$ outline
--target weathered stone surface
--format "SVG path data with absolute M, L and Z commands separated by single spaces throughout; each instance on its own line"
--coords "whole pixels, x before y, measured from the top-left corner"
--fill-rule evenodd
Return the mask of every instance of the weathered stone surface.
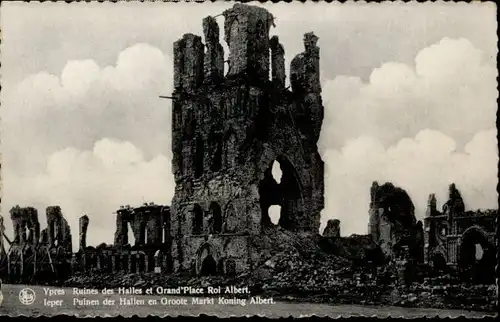
M 200 86 L 203 82 L 204 56 L 204 47 L 202 43 L 201 37 L 191 34 L 185 34 L 183 38 L 174 43 L 174 88 L 177 90 L 187 92 L 191 92 Z
M 72 245 L 71 230 L 65 218 L 63 217 L 60 206 L 48 206 L 46 210 L 49 245 L 52 247 L 56 246 L 61 247 L 72 253 Z
M 10 213 L 13 224 L 14 233 L 14 237 L 12 242 L 15 244 L 19 244 L 24 245 L 26 241 L 27 236 L 26 233 L 26 225 L 27 227 L 26 219 L 25 215 L 22 209 L 22 208 L 17 205 L 10 210 Z
M 371 188 L 370 214 L 369 233 L 372 237 L 373 241 L 379 245 L 386 256 L 396 258 L 403 256 L 398 253 L 404 249 L 413 249 L 422 244 L 423 239 L 421 235 L 422 225 L 417 225 L 416 218 L 414 212 L 414 206 L 408 194 L 403 189 L 396 187 L 391 183 L 386 183 L 380 187 L 375 181 Z M 415 240 L 418 236 L 421 240 Z
M 115 245 L 119 246 L 123 246 L 128 244 L 128 224 L 132 211 L 130 208 L 122 207 L 117 211 L 116 216 L 116 229 L 114 241 Z
M 26 217 L 26 226 L 28 231 L 27 240 L 27 244 L 30 245 L 37 245 L 39 241 L 40 237 L 40 224 L 38 218 L 38 212 L 35 208 L 31 207 L 27 207 L 23 209 Z
M 331 219 L 327 221 L 327 224 L 324 230 L 322 235 L 325 237 L 340 237 L 340 220 L 336 219 Z
M 274 36 L 270 39 L 271 55 L 272 81 L 274 85 L 278 88 L 283 88 L 285 85 L 286 74 L 285 71 L 285 60 L 284 55 L 285 53 L 283 45 L 279 41 L 278 36 Z
M 252 82 L 267 81 L 269 77 L 269 30 L 273 20 L 272 15 L 264 8 L 242 4 L 236 4 L 230 9 L 224 11 L 225 22 L 224 24 L 225 40 L 229 47 L 229 67 L 228 76 L 235 75 L 245 74 Z
M 218 83 L 224 78 L 224 51 L 222 46 L 219 42 L 219 27 L 214 17 L 208 16 L 203 21 L 203 29 L 206 45 L 206 49 L 204 59 L 204 79 L 205 83 Z

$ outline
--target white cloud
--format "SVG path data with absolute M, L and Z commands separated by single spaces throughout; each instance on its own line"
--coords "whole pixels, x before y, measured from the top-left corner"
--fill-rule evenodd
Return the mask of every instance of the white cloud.
M 8 171 L 3 174 L 3 181 L 5 186 L 2 206 L 4 215 L 8 214 L 8 210 L 16 204 L 25 205 L 34 205 L 39 211 L 39 219 L 43 229 L 46 225 L 44 209 L 50 205 L 60 205 L 64 215 L 72 228 L 73 244 L 78 246 L 78 218 L 85 212 L 89 217 L 88 244 L 96 245 L 102 242 L 112 243 L 116 225 L 114 213 L 120 205 L 128 204 L 135 206 L 147 202 L 154 202 L 158 204 L 169 204 L 173 193 L 173 178 L 170 171 L 171 160 L 160 154 L 148 160 L 139 149 L 129 142 L 123 142 L 106 138 L 96 142 L 93 149 L 84 151 L 73 148 L 64 149 L 49 156 L 46 171 L 35 176 L 26 176 L 14 174 Z M 11 224 L 10 220 L 5 220 L 7 229 L 10 235 Z
M 326 188 L 325 197 L 325 208 L 322 214 L 322 230 L 328 219 L 340 219 L 342 234 L 365 233 L 368 225 L 369 190 L 373 181 L 381 183 L 389 181 L 406 190 L 415 204 L 417 218 L 422 220 L 429 193 L 435 193 L 441 206 L 447 199 L 448 185 L 455 182 L 464 199 L 467 209 L 490 208 L 497 208 L 498 199 L 496 190 L 498 154 L 497 149 L 496 129 L 478 132 L 462 151 L 457 151 L 455 140 L 440 132 L 426 129 L 421 131 L 413 138 L 404 138 L 394 145 L 386 148 L 378 141 L 372 138 L 363 137 L 350 141 L 340 150 L 328 149 L 323 155 L 326 164 L 325 171 Z
M 6 96 L 2 97 L 2 149 L 5 153 L 4 164 L 10 172 L 41 171 L 45 166 L 46 156 L 67 147 L 74 147 L 80 149 L 90 149 L 95 142 L 107 136 L 130 142 L 139 147 L 148 157 L 160 153 L 168 156 L 170 152 L 170 133 L 168 129 L 171 117 L 170 102 L 157 96 L 172 92 L 172 60 L 158 49 L 147 44 L 137 44 L 123 50 L 118 56 L 115 65 L 101 68 L 91 59 L 67 62 L 60 76 L 43 72 L 27 77 Z M 31 158 L 24 158 L 28 153 Z
M 368 83 L 364 83 L 358 77 L 339 76 L 332 80 L 326 81 L 323 91 L 323 98 L 325 102 L 325 123 L 320 141 L 323 148 L 340 148 L 348 139 L 362 136 L 369 136 L 381 140 L 384 145 L 393 144 L 402 137 L 412 137 L 425 128 L 437 129 L 455 139 L 460 146 L 472 138 L 476 132 L 493 127 L 497 105 L 496 69 L 489 59 L 467 39 L 452 39 L 444 38 L 440 42 L 422 50 L 416 55 L 414 67 L 390 61 L 373 70 Z

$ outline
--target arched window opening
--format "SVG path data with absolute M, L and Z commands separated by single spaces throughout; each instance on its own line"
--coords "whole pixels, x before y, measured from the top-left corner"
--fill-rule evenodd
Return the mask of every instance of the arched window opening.
M 192 234 L 197 235 L 198 235 L 203 233 L 203 212 L 201 208 L 198 204 L 195 204 L 194 208 L 193 209 L 193 215 L 192 230 Z
M 488 239 L 486 233 L 479 228 L 473 227 L 465 231 L 461 238 L 459 258 L 459 266 L 465 280 L 469 280 L 474 283 L 483 284 L 488 284 L 494 282 L 496 259 L 495 249 Z
M 222 216 L 221 209 L 218 203 L 213 201 L 210 205 L 210 214 L 211 218 L 209 218 L 209 224 L 210 230 L 209 230 L 211 234 L 217 234 L 221 233 L 222 229 Z
M 205 276 L 215 275 L 216 273 L 216 262 L 212 256 L 212 255 L 209 254 L 203 259 L 201 268 L 200 275 Z
M 302 216 L 303 204 L 301 186 L 296 172 L 292 164 L 286 158 L 280 157 L 270 163 L 268 168 L 264 172 L 264 178 L 259 184 L 259 191 L 262 214 L 262 222 L 263 226 L 278 225 L 284 228 L 291 228 L 292 223 Z
M 195 177 L 197 178 L 201 177 L 204 171 L 204 145 L 203 138 L 199 137 L 196 138 L 195 157 L 195 163 L 194 161 L 195 167 Z

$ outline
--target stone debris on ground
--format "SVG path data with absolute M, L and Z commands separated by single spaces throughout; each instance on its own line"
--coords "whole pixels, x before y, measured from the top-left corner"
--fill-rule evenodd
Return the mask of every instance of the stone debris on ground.
M 395 262 L 378 268 L 367 265 L 358 265 L 357 260 L 324 253 L 306 238 L 296 238 L 293 242 L 279 243 L 290 238 L 287 233 L 279 230 L 270 238 L 259 242 L 275 245 L 265 258 L 261 258 L 256 268 L 250 272 L 240 274 L 231 278 L 224 276 L 194 276 L 178 274 L 146 273 L 135 274 L 125 273 L 102 274 L 102 272 L 92 271 L 81 273 L 67 280 L 63 285 L 75 287 L 115 288 L 132 286 L 142 288 L 161 286 L 165 287 L 190 286 L 197 287 L 234 285 L 240 287 L 248 286 L 252 294 L 272 296 L 277 300 L 321 302 L 336 304 L 385 305 L 463 309 L 465 302 L 468 309 L 490 311 L 495 308 L 495 288 L 491 285 L 468 285 L 461 283 L 457 276 L 447 275 L 431 278 L 427 277 L 418 282 L 408 283 L 401 283 Z

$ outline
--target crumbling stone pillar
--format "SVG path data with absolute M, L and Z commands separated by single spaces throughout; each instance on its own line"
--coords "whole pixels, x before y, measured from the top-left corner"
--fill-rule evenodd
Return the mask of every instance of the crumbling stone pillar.
M 317 93 L 321 93 L 319 62 L 319 48 L 316 44 L 319 38 L 311 32 L 304 35 L 304 43 L 305 51 L 292 59 L 290 70 L 292 91 L 298 94 Z
M 49 235 L 48 228 L 46 228 L 42 230 L 40 236 L 40 244 L 44 245 L 48 245 L 49 243 Z
M 161 212 L 162 220 L 162 231 L 163 235 L 162 239 L 162 243 L 165 243 L 169 241 L 171 237 L 171 233 L 170 230 L 171 228 L 170 207 L 166 206 L 162 208 Z
M 33 246 L 38 244 L 40 237 L 40 226 L 38 218 L 38 213 L 36 209 L 32 207 L 28 207 L 24 209 L 25 213 L 28 232 L 27 242 L 29 245 L 33 245 Z
M 272 81 L 274 85 L 278 88 L 284 88 L 286 75 L 285 70 L 285 61 L 284 54 L 285 54 L 283 45 L 279 41 L 278 36 L 274 36 L 270 39 L 271 53 Z
M 229 68 L 228 75 L 234 75 L 245 74 L 251 79 L 257 81 L 268 80 L 269 76 L 269 29 L 273 19 L 271 14 L 263 8 L 236 3 L 232 8 L 224 11 L 225 22 L 224 26 L 225 32 L 225 40 L 229 47 Z
M 79 245 L 79 249 L 83 251 L 86 247 L 86 238 L 87 230 L 89 223 L 89 219 L 87 215 L 83 215 L 83 216 L 79 218 L 79 241 L 80 241 Z
M 59 239 L 60 229 L 59 229 L 61 217 L 61 210 L 59 206 L 50 206 L 46 208 L 47 223 L 48 233 L 48 238 L 49 246 L 53 248 L 55 241 Z
M 197 88 L 202 84 L 203 80 L 204 56 L 204 46 L 200 37 L 189 33 L 183 36 L 183 38 L 174 43 L 174 89 L 180 91 L 191 92 Z
M 426 212 L 426 216 L 430 216 L 437 215 L 437 203 L 436 199 L 435 194 L 430 194 L 428 198 L 428 200 Z
M 132 230 L 134 237 L 135 241 L 135 245 L 144 245 L 145 243 L 145 236 L 147 220 L 147 217 L 143 215 L 143 213 L 134 212 L 133 215 L 131 222 Z
M 219 27 L 214 17 L 209 16 L 203 19 L 203 30 L 205 38 L 206 46 L 206 51 L 204 59 L 204 79 L 206 83 L 212 83 L 219 82 L 223 78 L 224 68 L 224 53 L 222 45 L 219 42 Z
M 116 222 L 116 229 L 114 241 L 114 244 L 118 246 L 123 246 L 128 244 L 128 223 L 130 215 L 130 210 L 125 208 L 123 208 L 117 211 Z
M 14 206 L 10 211 L 11 217 L 13 224 L 14 235 L 13 244 L 18 244 L 23 245 L 26 241 L 26 222 L 25 217 L 23 214 L 23 210 L 18 206 Z
M 143 207 L 141 214 L 144 218 L 145 223 L 146 221 L 147 240 L 145 241 L 147 245 L 161 245 L 162 241 L 162 207 L 153 205 L 154 206 Z
M 376 195 L 379 188 L 378 184 L 375 180 L 372 184 L 370 191 L 371 198 L 370 202 L 369 211 L 369 219 L 368 234 L 372 236 L 372 240 L 376 242 L 379 238 L 379 219 L 378 204 L 376 199 Z
M 323 232 L 323 237 L 333 237 L 335 238 L 340 237 L 340 220 L 336 219 L 332 219 L 328 220 L 327 224 Z
M 54 247 L 57 241 L 57 247 L 62 247 L 68 252 L 72 252 L 71 230 L 69 225 L 65 218 L 63 217 L 60 206 L 48 206 L 46 210 L 48 234 L 48 242 L 50 247 Z
M 443 206 L 443 212 L 447 217 L 450 224 L 453 217 L 457 215 L 463 214 L 465 211 L 465 205 L 460 192 L 456 187 L 453 182 L 449 187 L 449 198 L 447 202 Z

